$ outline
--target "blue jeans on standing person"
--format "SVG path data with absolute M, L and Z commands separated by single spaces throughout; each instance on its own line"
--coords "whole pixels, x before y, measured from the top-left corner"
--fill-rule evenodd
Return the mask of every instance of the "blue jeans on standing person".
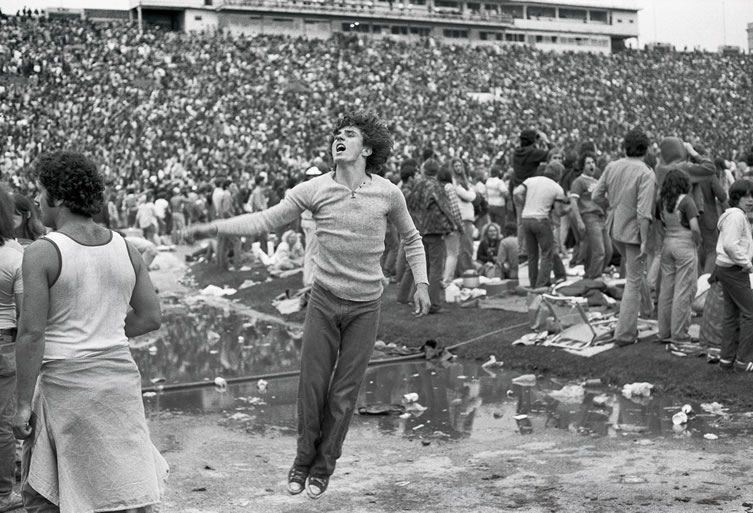
M 585 240 L 581 240 L 581 244 L 585 245 L 585 271 L 584 278 L 589 279 L 601 279 L 605 266 L 611 259 L 612 255 L 611 240 L 606 229 L 604 216 L 592 213 L 585 213 L 581 215 L 585 226 Z
M 473 244 L 473 237 L 475 226 L 473 221 L 469 220 L 463 220 L 463 232 L 460 236 L 460 245 L 456 270 L 456 275 L 462 275 L 462 273 L 468 270 L 475 270 L 473 255 L 474 251 Z
M 720 359 L 732 362 L 736 360 L 745 363 L 753 362 L 753 291 L 750 286 L 750 278 L 748 273 L 739 266 L 724 267 L 717 264 L 713 274 L 721 284 L 724 303 L 724 314 L 722 322 L 722 345 Z
M 554 238 L 551 225 L 549 218 L 540 219 L 526 218 L 522 220 L 522 227 L 528 258 L 528 266 L 529 280 L 531 287 L 537 288 L 549 286 L 553 267 L 554 249 Z
M 382 298 L 366 301 L 353 301 L 339 298 L 315 281 L 310 293 L 304 326 L 301 355 L 301 372 L 299 380 L 297 403 L 297 451 L 293 467 L 307 471 L 311 476 L 328 477 L 334 472 L 336 461 L 341 455 L 343 443 L 353 416 L 360 386 L 362 382 L 375 344 Z
M 691 307 L 697 288 L 697 273 L 698 263 L 697 248 L 689 232 L 685 237 L 669 237 L 664 240 L 661 255 L 661 281 L 658 305 L 658 331 L 660 340 L 670 338 L 674 341 L 688 341 L 690 338 L 688 330 L 690 325 Z
M 641 288 L 646 284 L 645 269 L 645 257 L 640 258 L 640 245 L 614 241 L 615 246 L 621 255 L 625 264 L 625 275 L 626 283 L 620 305 L 618 321 L 614 335 L 614 340 L 618 342 L 629 343 L 637 341 L 639 312 L 641 304 Z
M 446 254 L 445 243 L 442 235 L 434 234 L 422 235 L 422 241 L 424 248 L 426 257 L 428 280 L 428 289 L 432 310 L 435 311 L 441 307 L 442 301 L 442 281 Z M 407 268 L 404 273 L 398 290 L 397 301 L 400 303 L 407 303 L 412 300 L 412 295 L 414 291 L 414 282 L 411 270 Z

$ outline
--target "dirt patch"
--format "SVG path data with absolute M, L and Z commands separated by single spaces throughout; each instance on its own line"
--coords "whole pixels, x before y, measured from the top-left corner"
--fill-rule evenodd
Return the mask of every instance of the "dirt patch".
M 471 438 L 453 442 L 436 440 L 425 446 L 419 438 L 382 434 L 369 424 L 357 424 L 351 429 L 327 495 L 315 503 L 303 495 L 291 496 L 285 491 L 285 476 L 294 455 L 295 439 L 289 435 L 259 435 L 219 426 L 221 416 L 212 416 L 161 415 L 150 420 L 153 439 L 172 467 L 163 513 L 308 512 L 380 512 L 413 511 L 428 512 L 459 511 L 479 513 L 506 511 L 532 512 L 553 511 L 582 512 L 670 512 L 747 511 L 753 502 L 747 469 L 753 450 L 734 440 L 700 441 L 663 438 L 641 443 L 632 437 L 590 439 L 536 425 L 534 434 L 526 436 L 515 433 L 512 419 L 498 419 L 498 428 L 475 432 Z

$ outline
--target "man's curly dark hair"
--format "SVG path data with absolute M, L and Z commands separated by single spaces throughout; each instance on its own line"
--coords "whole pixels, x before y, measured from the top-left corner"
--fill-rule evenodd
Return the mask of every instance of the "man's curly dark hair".
M 62 200 L 62 204 L 75 214 L 91 217 L 101 211 L 104 200 L 104 182 L 93 161 L 81 153 L 70 151 L 57 151 L 43 154 L 38 158 L 33 171 L 33 175 L 48 192 L 48 206 L 54 206 L 54 200 Z
M 338 119 L 332 133 L 330 140 L 330 146 L 331 146 L 338 131 L 346 127 L 351 126 L 359 128 L 363 135 L 363 145 L 372 149 L 372 153 L 366 158 L 366 171 L 369 173 L 378 173 L 387 161 L 391 154 L 393 146 L 393 140 L 387 125 L 382 121 L 378 117 L 375 113 L 362 111 L 347 113 Z
M 648 137 L 644 131 L 638 128 L 634 128 L 625 134 L 624 138 L 623 145 L 627 157 L 644 157 L 649 149 L 650 141 Z

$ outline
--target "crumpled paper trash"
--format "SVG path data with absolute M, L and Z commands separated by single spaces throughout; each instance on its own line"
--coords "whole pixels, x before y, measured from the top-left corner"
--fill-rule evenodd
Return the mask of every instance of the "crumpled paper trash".
M 650 397 L 654 385 L 646 382 L 638 382 L 634 383 L 623 385 L 622 393 L 625 397 L 629 399 L 633 397 Z
M 221 288 L 215 285 L 209 285 L 199 292 L 201 295 L 208 296 L 220 297 L 225 296 L 232 295 L 236 294 L 237 290 L 229 287 Z

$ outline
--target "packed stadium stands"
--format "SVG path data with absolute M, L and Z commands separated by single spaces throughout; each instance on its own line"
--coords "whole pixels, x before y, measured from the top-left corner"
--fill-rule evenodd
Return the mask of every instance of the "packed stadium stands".
M 750 56 L 709 53 L 658 53 L 627 51 L 612 55 L 541 52 L 527 47 L 446 45 L 430 40 L 412 43 L 345 34 L 324 41 L 278 36 L 239 37 L 220 34 L 184 34 L 151 30 L 141 34 L 134 24 L 9 17 L 0 26 L 0 171 L 17 174 L 43 150 L 63 147 L 80 149 L 94 156 L 111 178 L 126 181 L 179 170 L 195 177 L 266 171 L 278 176 L 303 170 L 314 157 L 327 154 L 328 130 L 337 114 L 352 108 L 372 108 L 391 123 L 396 141 L 394 163 L 431 145 L 445 155 L 465 157 L 472 168 L 488 167 L 494 159 L 510 153 L 522 128 L 535 127 L 544 131 L 561 147 L 568 148 L 591 138 L 603 153 L 617 155 L 624 131 L 637 124 L 657 136 L 674 135 L 703 142 L 715 156 L 742 159 L 751 145 L 750 121 L 753 117 L 753 60 Z

